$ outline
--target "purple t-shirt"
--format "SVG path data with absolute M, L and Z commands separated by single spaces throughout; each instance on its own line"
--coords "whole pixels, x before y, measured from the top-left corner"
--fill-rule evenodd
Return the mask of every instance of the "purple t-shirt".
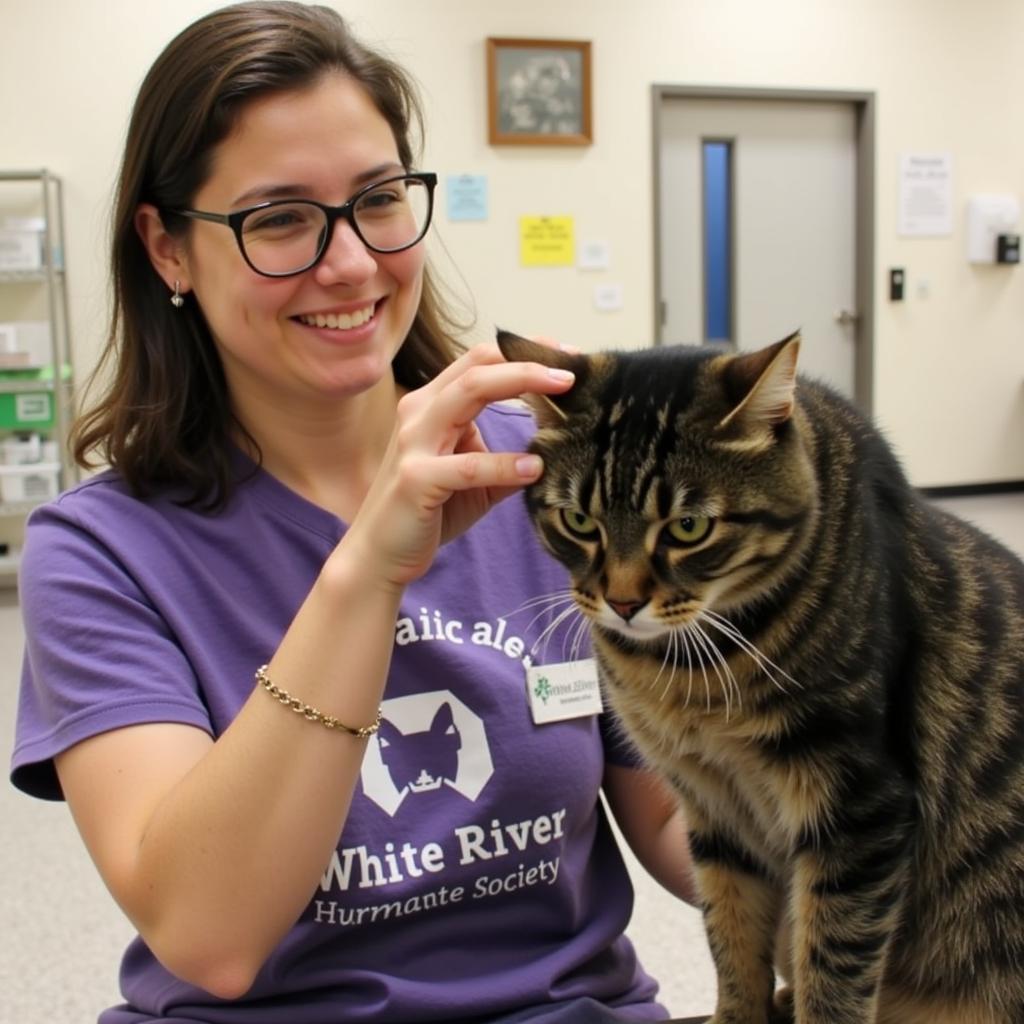
M 528 705 L 525 662 L 563 662 L 573 637 L 564 629 L 529 653 L 550 621 L 533 599 L 566 591 L 565 573 L 537 544 L 520 500 L 513 497 L 440 551 L 428 575 L 408 588 L 403 601 L 379 734 L 368 743 L 359 785 L 339 843 L 306 910 L 260 971 L 252 990 L 239 1001 L 224 1002 L 169 974 L 138 938 L 125 953 L 120 980 L 127 1005 L 103 1012 L 100 1024 L 162 1021 L 315 1024 L 354 1022 L 482 1022 L 536 1008 L 538 1022 L 570 1020 L 569 1008 L 616 1007 L 619 1020 L 658 1020 L 667 1016 L 623 933 L 632 909 L 632 888 L 597 795 L 606 758 L 627 762 L 594 715 L 536 726 Z M 240 485 L 228 508 L 215 516 L 184 508 L 162 495 L 139 502 L 113 473 L 93 478 L 32 514 L 20 582 L 27 644 L 11 779 L 30 794 L 60 798 L 51 758 L 78 741 L 110 729 L 156 720 L 189 723 L 219 736 L 252 692 L 254 668 L 269 658 L 346 526 L 260 470 Z M 478 421 L 491 450 L 522 451 L 533 426 L 520 409 L 492 407 Z

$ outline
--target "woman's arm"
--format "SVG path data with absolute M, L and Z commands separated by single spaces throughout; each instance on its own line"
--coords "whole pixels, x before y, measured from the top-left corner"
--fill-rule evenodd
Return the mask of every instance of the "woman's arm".
M 249 988 L 257 970 L 306 905 L 337 841 L 354 791 L 366 742 L 305 720 L 256 687 L 236 718 L 215 742 L 201 730 L 178 724 L 141 725 L 100 734 L 73 747 L 55 759 L 61 785 L 81 833 L 109 889 L 157 957 L 173 973 L 223 998 L 236 998 Z M 352 726 L 373 722 L 387 670 L 394 628 L 395 602 L 370 592 L 354 573 L 348 582 L 335 565 L 318 580 L 277 651 L 269 671 L 271 680 Z
M 61 784 L 82 835 L 108 887 L 157 957 L 171 972 L 225 999 L 245 993 L 263 962 L 307 905 L 342 831 L 367 741 L 304 720 L 256 688 L 230 726 L 214 741 L 199 729 L 172 724 L 135 726 L 101 734 L 74 746 L 55 759 Z M 397 613 L 404 586 L 428 570 L 439 543 L 466 529 L 498 500 L 539 476 L 538 459 L 487 451 L 473 420 L 487 404 L 525 392 L 558 393 L 571 386 L 571 377 L 554 378 L 544 366 L 504 363 L 496 346 L 479 346 L 399 404 L 397 423 L 381 468 L 348 532 L 328 560 L 269 663 L 268 677 L 300 700 L 355 727 L 375 720 L 389 669 Z M 273 587 L 274 566 L 267 566 L 267 586 Z
M 639 861 L 652 877 L 675 896 L 693 905 L 697 903 L 686 823 L 678 802 L 666 784 L 654 773 L 640 769 L 608 764 L 602 788 L 621 832 Z

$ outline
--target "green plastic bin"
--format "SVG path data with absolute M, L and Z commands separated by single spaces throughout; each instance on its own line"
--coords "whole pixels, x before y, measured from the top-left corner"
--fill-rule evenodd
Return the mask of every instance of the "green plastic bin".
M 54 424 L 54 397 L 52 391 L 22 391 L 5 393 L 0 389 L 0 430 L 50 430 Z

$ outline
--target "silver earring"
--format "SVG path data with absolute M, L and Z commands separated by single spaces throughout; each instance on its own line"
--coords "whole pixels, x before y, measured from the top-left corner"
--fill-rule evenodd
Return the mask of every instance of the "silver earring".
M 184 304 L 184 299 L 180 292 L 180 283 L 177 279 L 174 284 L 174 293 L 170 299 L 171 303 L 176 309 L 180 309 Z

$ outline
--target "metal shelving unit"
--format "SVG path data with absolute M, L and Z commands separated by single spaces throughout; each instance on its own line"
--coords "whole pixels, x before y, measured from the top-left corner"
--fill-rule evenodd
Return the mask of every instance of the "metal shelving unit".
M 0 398 L 11 396 L 26 402 L 33 395 L 48 395 L 53 414 L 37 427 L 30 421 L 0 422 L 0 442 L 27 431 L 34 431 L 57 444 L 57 491 L 64 489 L 76 480 L 78 474 L 66 451 L 66 439 L 71 417 L 72 383 L 70 333 L 65 267 L 63 199 L 61 180 L 48 170 L 0 171 L 0 231 L 10 216 L 40 222 L 40 266 L 22 269 L 0 268 L 0 323 L 36 319 L 49 325 L 49 373 L 0 367 Z M 43 500 L 27 496 L 5 501 L 0 489 L 0 545 L 7 545 L 6 554 L 0 549 L 0 587 L 15 585 L 25 516 Z M 40 472 L 51 470 L 49 464 L 39 465 Z

